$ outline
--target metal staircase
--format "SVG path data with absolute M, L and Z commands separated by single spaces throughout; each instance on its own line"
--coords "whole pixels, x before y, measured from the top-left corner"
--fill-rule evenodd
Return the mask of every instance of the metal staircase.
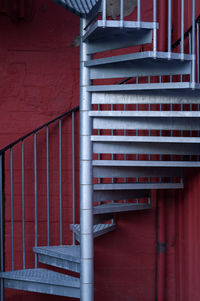
M 120 212 L 152 209 L 151 198 L 151 191 L 156 189 L 184 189 L 183 176 L 183 168 L 199 167 L 200 143 L 199 133 L 200 128 L 199 39 L 199 22 L 195 22 L 195 0 L 192 1 L 192 31 L 185 40 L 184 33 L 184 0 L 181 1 L 181 37 L 178 52 L 172 52 L 171 21 L 171 0 L 168 3 L 168 52 L 158 51 L 157 42 L 157 33 L 159 26 L 157 19 L 157 0 L 152 1 L 153 22 L 142 22 L 140 0 L 137 1 L 137 20 L 130 21 L 123 17 L 126 1 L 121 0 L 119 18 L 115 21 L 106 17 L 106 1 L 82 1 L 58 0 L 59 4 L 81 16 L 80 115 L 80 225 L 75 222 L 75 203 L 73 203 L 73 221 L 70 228 L 73 233 L 73 245 L 63 245 L 62 234 L 62 178 L 60 172 L 60 245 L 50 245 L 49 190 L 49 170 L 48 166 L 49 156 L 49 123 L 18 140 L 1 151 L 1 238 L 1 301 L 4 301 L 4 288 L 10 288 L 69 297 L 79 298 L 83 301 L 92 301 L 94 297 L 93 239 L 116 229 L 117 227 L 114 213 Z M 23 270 L 14 269 L 14 260 L 13 175 L 13 149 L 16 144 L 22 143 L 22 184 L 24 180 L 24 140 L 31 135 L 34 136 L 35 221 L 35 245 L 33 249 L 35 256 L 35 268 L 26 270 L 25 259 L 25 229 L 23 183 L 22 190 L 23 262 Z M 37 179 L 37 134 L 42 128 L 46 128 L 47 154 L 47 246 L 38 246 L 37 212 L 38 208 Z M 10 152 L 11 194 L 11 271 L 4 271 L 4 251 L 3 247 L 4 233 L 3 215 L 4 211 L 3 178 L 3 159 L 8 149 Z M 61 120 L 70 114 L 74 117 L 74 111 L 57 118 L 54 122 L 59 121 L 59 166 L 62 171 L 61 142 Z M 126 47 L 136 47 L 127 53 L 117 55 L 111 50 L 122 49 L 126 52 Z M 138 51 L 138 46 L 149 47 L 149 43 L 152 47 L 151 51 Z M 50 266 L 61 268 L 64 273 L 51 271 Z M 38 262 L 46 265 L 46 269 L 38 267 Z M 67 270 L 77 274 L 72 276 L 66 275 Z M 71 133 L 74 142 L 74 122 Z M 186 53 L 187 43 L 188 37 L 189 53 Z M 71 151 L 74 153 L 74 143 Z M 110 52 L 105 56 L 106 51 Z

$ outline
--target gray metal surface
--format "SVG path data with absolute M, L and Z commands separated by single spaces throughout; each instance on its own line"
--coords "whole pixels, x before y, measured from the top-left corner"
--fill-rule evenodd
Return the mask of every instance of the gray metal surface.
M 149 91 L 132 91 L 128 92 L 124 91 L 112 92 L 93 92 L 92 95 L 92 104 L 148 104 L 182 104 L 180 105 L 187 104 L 196 104 L 200 103 L 200 92 L 199 95 L 198 95 L 194 93 L 189 96 L 188 97 L 187 92 L 186 90 L 184 95 L 179 95 L 177 92 L 179 91 L 174 91 L 173 95 L 166 95 L 159 90 L 160 91 L 154 91 L 154 93 L 153 93 Z M 122 86 L 121 84 L 121 90 L 127 86 L 127 85 Z M 193 91 L 194 92 L 197 90 Z
M 110 204 L 106 204 L 95 206 L 94 209 L 94 214 L 103 214 L 113 212 L 121 212 L 132 211 L 147 210 L 152 209 L 152 205 L 147 204 L 127 203 L 108 203 Z
M 160 189 L 177 189 L 182 188 L 184 187 L 182 183 L 153 183 L 143 182 L 141 183 L 124 183 L 106 184 L 95 184 L 94 186 L 94 190 L 98 190 L 102 191 L 109 190 L 117 190 L 115 191 L 124 190 L 140 190 L 145 189 L 143 190 Z
M 115 161 L 109 160 L 94 160 L 93 162 L 93 166 L 96 167 L 115 167 L 119 168 L 124 167 L 145 167 L 147 168 L 152 167 L 156 168 L 157 167 L 165 167 L 169 168 L 174 167 L 178 168 L 187 167 L 200 167 L 200 162 L 198 161 L 152 161 L 154 160 L 149 161 L 145 160 L 146 161 L 140 160 L 126 160 L 128 161 L 122 160 L 113 160 Z M 179 171 L 176 172 L 179 173 Z
M 91 94 L 87 92 L 86 86 L 91 84 L 89 77 L 89 70 L 84 66 L 84 62 L 91 58 L 87 55 L 87 44 L 81 41 L 80 50 L 80 222 L 79 241 L 81 241 L 81 301 L 94 301 L 94 268 L 93 235 L 93 186 L 92 163 L 92 145 L 90 138 L 92 131 L 92 124 L 90 118 L 88 118 L 88 113 L 91 109 Z M 81 38 L 85 33 L 86 19 L 81 20 L 80 33 L 81 31 Z M 78 235 L 74 230 L 75 235 L 77 239 Z
M 80 273 L 80 246 L 67 246 L 61 245 L 63 246 L 49 246 L 33 248 L 33 250 L 38 256 L 38 258 L 39 262 L 53 266 L 69 270 Z
M 114 137 L 109 137 L 101 137 L 102 139 L 93 138 L 93 147 L 94 153 L 102 153 L 110 154 L 108 153 L 119 154 L 162 154 L 191 155 L 196 155 L 200 153 L 200 147 L 198 138 L 168 137 L 127 137 L 130 139 L 126 139 L 122 136 Z
M 93 127 L 96 129 L 151 129 L 158 130 L 156 129 L 167 130 L 200 130 L 200 124 L 199 120 L 200 114 L 198 111 L 162 111 L 163 112 L 157 111 L 126 111 L 128 112 L 120 111 L 92 111 L 89 116 L 93 117 Z
M 156 60 L 153 56 L 154 52 L 146 52 L 134 53 L 125 55 L 117 56 L 106 58 L 101 59 L 91 60 L 85 63 L 85 67 L 86 66 L 90 68 L 90 79 L 105 79 L 112 78 L 135 77 L 156 76 L 163 75 L 169 75 L 190 74 L 191 70 L 191 61 L 192 59 L 190 55 L 184 55 L 184 60 L 181 60 L 181 55 L 176 53 L 171 54 L 171 58 L 169 61 L 166 53 L 162 52 L 157 52 L 157 56 Z M 151 86 L 151 83 L 148 84 Z
M 98 202 L 116 200 L 126 200 L 135 199 L 146 198 L 150 197 L 150 192 L 149 190 L 145 190 L 141 188 L 141 190 L 123 190 L 119 191 L 113 190 L 109 190 L 109 186 L 108 189 L 102 190 L 104 191 L 98 190 L 94 191 L 94 202 Z
M 60 5 L 64 8 L 68 10 L 69 10 L 77 15 L 82 17 L 86 17 L 90 12 L 91 14 L 92 9 L 101 1 L 99 0 L 62 0 L 52 0 L 56 3 Z
M 139 29 L 136 22 L 123 21 L 123 29 L 119 27 L 121 21 L 112 20 L 108 21 L 105 29 L 102 20 L 99 20 L 91 26 L 83 38 L 83 41 L 86 41 L 88 45 L 88 54 L 99 53 L 97 52 L 105 51 L 139 45 L 147 44 L 152 42 L 152 35 L 153 23 L 148 23 L 142 22 Z
M 0 273 L 0 277 L 4 280 L 4 284 L 6 288 L 42 293 L 69 297 L 80 298 L 80 280 L 77 278 L 55 272 L 49 270 L 43 269 L 28 269 L 24 270 L 21 270 L 9 272 Z
M 147 83 L 120 85 L 98 85 L 88 86 L 87 89 L 90 92 L 114 92 L 121 91 L 119 92 L 125 91 L 123 92 L 132 91 L 141 91 L 142 95 L 144 92 L 144 90 L 149 91 L 151 91 L 150 93 L 155 90 L 157 90 L 153 93 L 164 95 L 162 96 L 172 96 L 172 95 L 185 97 L 186 96 L 191 97 L 195 96 L 200 97 L 200 85 L 198 84 L 197 83 L 193 89 L 192 86 L 190 82 L 163 82 L 161 83 L 150 83 L 152 84 Z M 164 91 L 159 91 L 162 90 Z
M 160 166 L 153 166 L 153 162 L 151 167 L 145 166 L 134 166 L 133 168 L 133 165 L 128 166 L 120 166 L 120 162 L 118 165 L 112 166 L 106 166 L 106 165 L 99 167 L 94 167 L 93 169 L 94 177 L 105 178 L 120 178 L 124 177 L 128 178 L 132 178 L 137 177 L 135 178 L 152 177 L 177 177 L 182 176 L 182 170 L 181 168 L 173 167 L 163 167 L 161 166 L 162 160 L 159 165 Z M 128 160 L 124 162 L 128 163 Z
M 116 225 L 114 224 L 95 224 L 97 225 L 93 225 L 93 238 L 95 238 L 101 236 L 110 232 L 116 229 Z M 80 224 L 76 224 L 74 225 L 70 225 L 70 229 L 75 232 L 77 241 L 81 242 L 80 241 Z

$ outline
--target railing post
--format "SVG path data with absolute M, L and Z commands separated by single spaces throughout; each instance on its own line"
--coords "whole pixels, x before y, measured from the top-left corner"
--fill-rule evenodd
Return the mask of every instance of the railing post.
M 74 112 L 72 112 L 72 191 L 73 207 L 73 224 L 75 224 L 76 218 L 75 219 L 76 215 L 75 197 L 75 127 L 74 116 Z M 75 234 L 73 231 L 73 245 L 75 245 Z
M 170 0 L 168 0 L 168 59 L 171 59 L 172 43 L 172 34 L 171 30 L 172 18 L 172 1 Z
M 107 0 L 102 0 L 102 15 L 103 27 L 106 27 L 106 21 L 107 20 L 106 13 L 106 6 Z
M 157 55 L 157 0 L 153 0 L 153 55 L 155 59 Z
M 37 211 L 37 200 L 38 202 L 37 197 L 37 135 L 38 134 L 34 133 L 34 183 L 35 205 L 35 247 L 37 247 L 38 241 L 37 237 L 38 233 L 38 228 Z M 37 254 L 35 254 L 35 268 L 37 268 Z
M 181 0 L 181 44 L 180 48 L 182 60 L 184 59 L 184 11 L 185 11 L 184 7 L 185 3 L 184 5 L 184 0 Z
M 92 132 L 92 122 L 88 115 L 88 114 L 91 109 L 91 95 L 87 91 L 87 86 L 91 84 L 90 78 L 89 69 L 84 66 L 84 62 L 90 58 L 87 54 L 87 44 L 82 42 L 81 41 L 80 54 L 80 216 L 81 238 L 81 301 L 93 301 L 94 272 L 93 271 L 93 186 L 92 163 L 92 145 L 90 137 Z M 81 37 L 83 37 L 86 20 L 81 18 L 81 28 L 80 26 Z
M 4 270 L 4 213 L 3 194 L 3 155 L 1 152 L 0 157 L 0 271 L 3 272 Z M 4 282 L 2 278 L 1 277 L 0 284 L 0 301 L 3 301 L 4 299 Z
M 60 217 L 60 244 L 61 246 L 63 241 L 62 228 L 63 224 L 62 219 L 62 121 L 60 118 L 59 123 L 59 199 Z
M 194 90 L 195 86 L 196 80 L 196 59 L 195 55 L 196 51 L 195 44 L 196 46 L 195 39 L 195 26 L 196 28 L 195 21 L 195 14 L 196 0 L 192 0 L 192 73 L 191 82 L 191 86 Z
M 120 27 L 123 28 L 124 24 L 124 0 L 121 0 L 120 3 Z

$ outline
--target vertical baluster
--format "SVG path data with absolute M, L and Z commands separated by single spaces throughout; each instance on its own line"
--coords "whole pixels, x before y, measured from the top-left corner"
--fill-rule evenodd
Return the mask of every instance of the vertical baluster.
M 124 24 L 124 0 L 121 0 L 120 3 L 120 27 L 123 28 Z
M 46 130 L 46 169 L 47 185 L 47 244 L 49 247 L 50 243 L 50 202 L 49 185 L 49 129 L 47 125 Z
M 3 272 L 4 270 L 4 213 L 3 194 L 3 155 L 1 152 L 0 157 L 0 257 L 1 255 L 0 262 L 0 271 Z M 0 284 L 0 295 L 1 301 L 5 300 L 4 299 L 4 282 L 2 278 L 1 277 Z
M 192 75 L 191 82 L 192 88 L 195 88 L 196 77 L 196 73 L 195 56 L 195 51 L 196 53 L 195 44 L 196 44 L 195 41 L 195 12 L 196 0 L 192 0 Z
M 60 217 L 60 245 L 62 245 L 62 239 L 63 241 L 62 234 L 62 121 L 60 118 L 59 123 L 59 201 Z
M 140 27 L 141 19 L 141 0 L 137 0 L 137 17 L 138 27 Z
M 75 213 L 76 208 L 75 205 L 75 129 L 74 116 L 74 112 L 72 112 L 72 187 L 73 203 L 73 224 L 75 224 L 76 223 L 75 219 L 75 215 L 76 211 Z M 75 234 L 73 231 L 73 243 L 75 246 Z
M 24 270 L 26 266 L 25 261 L 25 201 L 24 184 L 24 139 L 22 142 L 22 237 L 23 253 L 23 268 Z
M 172 49 L 171 50 L 172 40 L 171 31 L 172 15 L 172 1 L 170 0 L 168 0 L 168 57 L 170 60 L 171 56 L 171 51 Z
M 10 181 L 11 197 L 11 265 L 13 271 L 14 269 L 14 212 L 13 195 L 13 149 L 11 146 L 10 153 Z
M 191 32 L 189 32 L 189 54 L 193 53 L 192 52 L 192 45 L 191 36 Z
M 181 0 L 181 39 L 180 50 L 182 55 L 182 59 L 184 59 L 184 0 Z
M 199 22 L 197 22 L 197 81 L 199 84 L 200 80 L 200 50 L 199 35 Z
M 103 0 L 102 3 L 102 15 L 103 27 L 106 27 L 106 0 Z
M 157 21 L 157 0 L 153 0 L 153 24 L 154 22 L 153 31 L 153 54 L 154 58 L 156 58 L 157 52 L 157 23 L 156 25 Z
M 38 228 L 37 211 L 37 135 L 35 132 L 34 137 L 34 182 L 35 204 L 35 247 L 37 247 L 37 242 Z M 37 268 L 37 254 L 35 254 L 35 268 Z

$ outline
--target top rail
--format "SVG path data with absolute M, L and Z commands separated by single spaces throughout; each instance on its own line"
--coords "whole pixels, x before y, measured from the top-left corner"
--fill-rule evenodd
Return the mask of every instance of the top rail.
M 71 113 L 75 112 L 79 110 L 79 106 L 76 106 L 76 107 L 72 109 L 61 115 L 60 115 L 54 119 L 46 123 L 32 131 L 21 137 L 15 141 L 6 146 L 0 150 L 0 154 L 4 153 L 6 151 L 14 146 L 20 142 L 24 140 L 33 134 L 37 133 L 37 132 L 53 123 L 60 119 L 61 119 L 66 116 L 71 114 Z

